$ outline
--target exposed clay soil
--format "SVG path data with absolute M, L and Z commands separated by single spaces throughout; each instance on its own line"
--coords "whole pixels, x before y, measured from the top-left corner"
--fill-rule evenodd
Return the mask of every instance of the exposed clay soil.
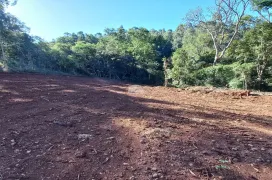
M 237 98 L 217 92 L 205 93 L 169 88 L 132 85 L 123 83 L 94 78 L 19 74 L 0 74 L 0 179 L 61 180 L 138 179 L 143 180 L 151 179 L 188 180 L 193 179 L 272 180 L 272 96 L 253 96 Z

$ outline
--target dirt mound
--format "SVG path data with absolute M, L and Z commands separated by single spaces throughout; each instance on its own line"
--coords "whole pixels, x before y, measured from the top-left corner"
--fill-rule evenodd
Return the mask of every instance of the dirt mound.
M 174 179 L 247 179 L 258 179 L 269 180 L 272 176 L 272 111 L 271 107 L 272 97 L 267 95 L 257 96 L 251 96 L 235 99 L 221 91 L 212 88 L 194 87 L 196 89 L 176 89 L 172 88 L 140 86 L 99 79 L 59 76 L 51 76 L 2 73 L 0 79 L 0 179 L 61 179 L 65 180 L 114 179 Z

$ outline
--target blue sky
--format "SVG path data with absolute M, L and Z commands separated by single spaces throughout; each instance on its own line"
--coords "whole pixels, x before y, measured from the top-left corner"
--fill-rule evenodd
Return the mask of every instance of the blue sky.
M 121 24 L 127 29 L 133 27 L 144 27 L 148 29 L 175 29 L 182 21 L 186 14 L 190 9 L 194 9 L 198 7 L 204 7 L 213 6 L 214 0 L 18 0 L 17 6 L 8 7 L 8 11 L 16 16 L 28 26 L 31 28 L 31 34 L 40 36 L 46 40 L 52 40 L 52 39 L 62 35 L 66 32 L 76 32 L 81 31 L 94 34 L 99 32 L 103 32 L 106 27 L 113 28 L 118 28 Z

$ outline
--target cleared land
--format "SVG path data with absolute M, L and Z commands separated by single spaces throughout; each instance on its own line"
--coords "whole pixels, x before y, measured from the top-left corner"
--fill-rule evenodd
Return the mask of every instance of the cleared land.
M 0 74 L 0 179 L 59 179 L 63 180 L 116 179 L 137 179 L 141 180 L 150 179 L 240 179 L 253 180 L 257 179 L 270 180 L 272 175 L 272 96 L 252 96 L 240 98 L 231 97 L 228 93 L 182 90 L 172 88 L 140 86 L 93 78 L 15 74 Z

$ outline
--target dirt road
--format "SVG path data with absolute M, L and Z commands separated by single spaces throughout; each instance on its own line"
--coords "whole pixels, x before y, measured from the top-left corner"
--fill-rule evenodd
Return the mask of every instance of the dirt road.
M 207 94 L 182 91 L 172 88 L 140 86 L 93 78 L 15 74 L 0 74 L 0 180 L 13 179 L 43 179 L 62 180 L 137 179 L 141 180 L 156 179 L 180 180 L 185 179 L 219 179 L 272 180 L 272 96 L 251 96 L 238 99 L 225 95 L 213 93 Z

